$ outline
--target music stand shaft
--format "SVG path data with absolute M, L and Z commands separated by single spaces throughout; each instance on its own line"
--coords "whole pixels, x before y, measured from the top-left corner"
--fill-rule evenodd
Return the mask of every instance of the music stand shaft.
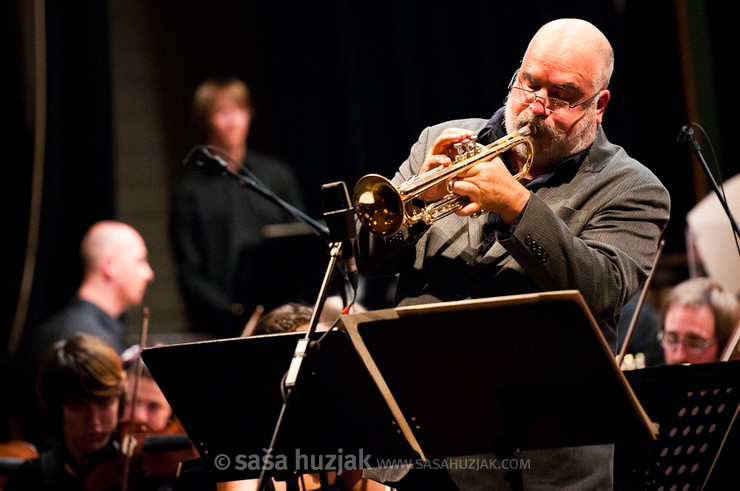
M 321 312 L 328 295 L 338 260 L 342 254 L 342 242 L 334 242 L 330 244 L 330 258 L 311 317 L 305 336 L 297 342 L 296 348 L 289 367 L 283 384 L 284 392 L 283 402 L 268 450 L 263 461 L 268 463 L 277 440 L 290 399 L 292 391 L 296 383 L 304 358 L 308 355 L 311 339 L 316 330 Z M 262 465 L 257 487 L 258 491 L 262 491 L 266 468 Z

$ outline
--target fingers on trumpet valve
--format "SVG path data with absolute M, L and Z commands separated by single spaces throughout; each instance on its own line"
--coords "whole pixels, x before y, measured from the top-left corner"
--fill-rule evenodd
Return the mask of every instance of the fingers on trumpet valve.
M 453 145 L 453 154 L 457 160 L 461 160 L 467 155 L 476 149 L 477 143 L 477 137 L 473 136 L 464 138 Z

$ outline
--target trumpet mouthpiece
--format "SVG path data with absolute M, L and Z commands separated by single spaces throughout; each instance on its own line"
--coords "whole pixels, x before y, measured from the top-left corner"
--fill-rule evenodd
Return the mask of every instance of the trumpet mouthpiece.
M 529 122 L 525 124 L 517 131 L 519 135 L 524 136 L 533 136 L 536 132 L 537 131 L 536 127 L 533 123 Z

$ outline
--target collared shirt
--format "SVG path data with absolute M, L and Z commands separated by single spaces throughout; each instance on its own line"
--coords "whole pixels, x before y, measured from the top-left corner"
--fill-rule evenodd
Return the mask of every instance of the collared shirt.
M 524 178 L 520 180 L 525 188 L 533 192 L 540 188 L 553 183 L 558 179 L 573 177 L 588 153 L 588 148 L 573 155 L 562 162 L 549 168 L 535 179 L 528 179 Z M 514 232 L 526 209 L 526 204 L 523 210 L 511 225 L 507 225 L 496 212 L 489 212 L 487 222 L 483 230 L 483 245 L 482 252 L 484 253 L 498 240 L 510 237 Z M 496 111 L 489 121 L 480 131 L 478 135 L 478 142 L 482 144 L 487 145 L 507 135 L 504 124 L 504 117 L 505 107 Z M 500 156 L 511 172 L 511 165 L 506 154 Z
M 91 302 L 75 297 L 70 302 L 67 307 L 54 316 L 41 327 L 37 335 L 41 339 L 43 344 L 42 349 L 47 349 L 57 341 L 68 338 L 76 333 L 80 332 L 96 336 L 108 344 L 119 354 L 123 351 L 123 338 L 124 327 L 119 319 L 114 319 L 99 307 Z

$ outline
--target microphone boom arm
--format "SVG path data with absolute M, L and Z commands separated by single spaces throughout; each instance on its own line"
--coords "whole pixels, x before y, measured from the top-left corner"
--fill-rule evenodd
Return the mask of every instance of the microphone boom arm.
M 265 185 L 255 176 L 245 168 L 243 168 L 244 174 L 232 171 L 225 160 L 219 156 L 212 153 L 207 145 L 199 145 L 190 150 L 185 160 L 185 164 L 194 163 L 201 166 L 209 164 L 217 165 L 221 168 L 225 174 L 237 179 L 242 186 L 250 188 L 286 211 L 298 220 L 307 224 L 315 234 L 328 241 L 329 239 L 329 231 L 327 227 L 307 215 L 303 212 L 281 198 Z
M 682 128 L 677 138 L 679 143 L 687 143 L 692 152 L 695 154 L 710 182 L 714 192 L 725 212 L 730 222 L 736 237 L 740 239 L 740 229 L 720 189 L 720 187 L 714 177 L 704 157 L 699 144 L 693 136 L 694 130 L 688 125 Z

